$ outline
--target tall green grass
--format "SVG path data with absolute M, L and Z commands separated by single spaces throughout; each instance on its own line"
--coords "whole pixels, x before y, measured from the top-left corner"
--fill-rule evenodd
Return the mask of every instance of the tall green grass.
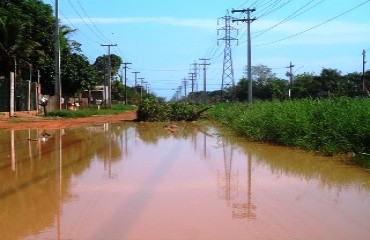
M 308 150 L 317 151 L 329 155 L 345 153 L 354 153 L 359 154 L 370 153 L 370 99 L 361 99 L 339 98 L 338 99 L 316 100 L 307 100 L 260 102 L 255 102 L 252 104 L 220 104 L 208 111 L 208 117 L 220 121 L 229 126 L 239 134 L 256 141 L 275 143 L 281 145 L 296 147 Z M 370 161 L 365 161 L 367 166 L 370 168 Z
M 114 104 L 111 109 L 107 109 L 101 108 L 102 109 L 92 108 L 88 108 L 80 109 L 73 111 L 67 110 L 55 111 L 48 113 L 48 117 L 55 117 L 74 118 L 87 117 L 95 115 L 108 115 L 117 114 L 126 111 L 133 110 L 136 108 L 134 107 L 129 105 L 119 104 Z

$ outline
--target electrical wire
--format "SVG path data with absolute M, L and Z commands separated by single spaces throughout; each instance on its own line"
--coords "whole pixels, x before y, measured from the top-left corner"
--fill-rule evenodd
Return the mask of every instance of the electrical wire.
M 305 10 L 301 12 L 299 12 L 315 1 L 316 0 L 312 0 L 302 6 L 293 13 L 276 24 L 266 29 L 259 32 L 258 33 L 257 35 L 253 36 L 252 40 L 253 39 L 256 38 L 260 36 L 278 26 L 301 15 L 312 9 L 317 6 L 326 1 L 327 0 L 322 0 L 314 5 Z
M 323 22 L 305 30 L 287 37 L 281 39 L 266 43 L 255 45 L 256 46 L 262 46 L 274 44 L 300 35 L 304 33 L 308 32 L 321 26 L 338 18 L 366 4 L 370 2 L 370 0 L 367 0 L 359 4 L 352 8 L 347 10 L 344 12 Z
M 102 37 L 104 39 L 108 42 L 110 42 L 108 38 L 104 35 L 96 25 L 91 19 L 82 5 L 79 0 L 76 0 L 79 6 L 82 10 L 85 15 L 88 19 L 89 21 L 97 31 Z
M 90 24 L 88 24 L 77 10 L 75 6 L 72 4 L 71 0 L 68 0 L 69 5 L 73 8 L 74 11 L 79 17 L 82 21 L 90 30 L 94 35 L 104 42 L 107 43 L 107 41 L 94 31 L 90 26 Z
M 285 2 L 278 6 L 276 6 L 277 4 L 272 6 L 272 9 L 267 11 L 267 10 L 263 13 L 255 18 L 260 19 L 269 15 L 277 11 L 285 6 L 291 2 L 291 0 L 287 0 L 289 1 Z

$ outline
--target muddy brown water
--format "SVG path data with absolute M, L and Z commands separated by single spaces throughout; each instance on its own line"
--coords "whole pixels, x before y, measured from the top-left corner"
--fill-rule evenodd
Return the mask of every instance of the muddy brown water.
M 35 239 L 118 240 L 122 239 L 175 240 L 207 239 L 212 240 L 267 239 L 305 239 L 309 240 L 346 239 L 370 239 L 370 175 L 366 170 L 345 164 L 337 160 L 287 148 L 248 142 L 243 139 L 231 136 L 209 122 L 189 123 L 179 123 L 177 129 L 164 129 L 164 123 L 124 123 L 96 125 L 90 127 L 50 130 L 0 131 L 0 239 Z

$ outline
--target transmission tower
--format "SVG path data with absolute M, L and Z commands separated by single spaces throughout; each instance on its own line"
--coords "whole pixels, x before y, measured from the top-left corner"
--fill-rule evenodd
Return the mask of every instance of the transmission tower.
M 221 99 L 223 99 L 226 92 L 227 92 L 228 88 L 232 87 L 231 98 L 231 99 L 235 99 L 235 89 L 234 72 L 233 67 L 232 56 L 231 41 L 233 41 L 237 40 L 237 39 L 231 36 L 231 32 L 238 29 L 231 26 L 231 21 L 236 19 L 232 17 L 231 17 L 228 10 L 227 10 L 227 14 L 223 17 L 219 19 L 220 21 L 220 19 L 224 20 L 224 27 L 217 30 L 220 31 L 224 31 L 225 34 L 223 38 L 218 39 L 219 41 L 221 40 L 225 42 L 224 54 L 223 69 L 222 79 L 221 92 Z

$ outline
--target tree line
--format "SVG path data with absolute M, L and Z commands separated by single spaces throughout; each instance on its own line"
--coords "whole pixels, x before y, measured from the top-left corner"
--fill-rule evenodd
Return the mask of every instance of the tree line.
M 42 94 L 47 95 L 54 95 L 54 70 L 55 54 L 54 41 L 55 17 L 53 14 L 52 6 L 44 3 L 40 0 L 0 0 L 0 77 L 7 79 L 11 71 L 16 73 L 16 88 L 20 87 L 22 81 L 27 80 L 37 81 L 39 75 L 42 88 Z M 76 30 L 66 25 L 60 25 L 61 78 L 62 80 L 62 96 L 72 97 L 85 90 L 92 90 L 98 85 L 104 85 L 108 66 L 107 55 L 98 56 L 92 65 L 82 51 L 80 43 L 72 39 L 72 37 Z M 120 67 L 123 61 L 118 55 L 110 54 L 111 61 L 112 94 L 112 100 L 121 100 L 124 98 L 123 93 L 124 86 L 119 80 L 118 76 Z M 130 87 L 127 93 L 133 95 L 138 92 Z

